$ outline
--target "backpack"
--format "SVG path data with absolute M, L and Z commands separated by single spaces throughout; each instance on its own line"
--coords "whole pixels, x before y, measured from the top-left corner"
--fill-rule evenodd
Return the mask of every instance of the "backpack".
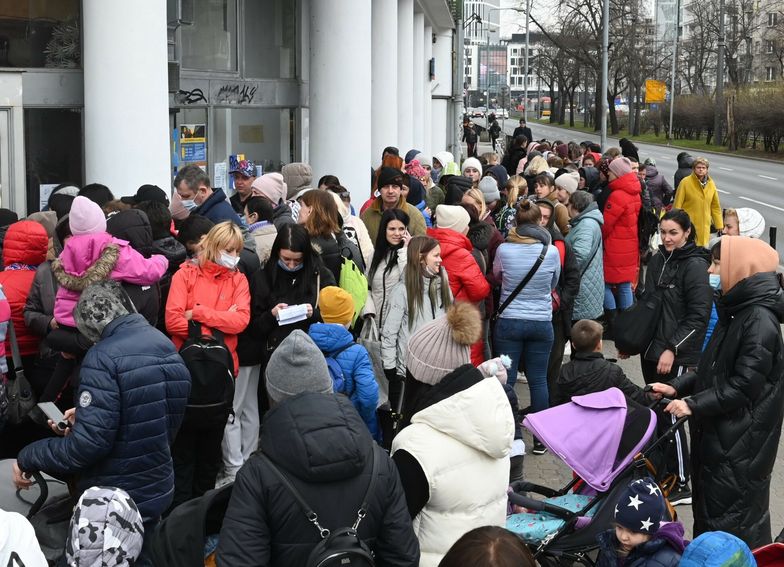
M 343 527 L 330 530 L 320 525 L 316 512 L 308 505 L 300 494 L 284 474 L 273 462 L 269 457 L 260 452 L 261 458 L 265 460 L 275 474 L 298 503 L 309 523 L 313 524 L 318 531 L 321 539 L 312 550 L 304 567 L 375 567 L 376 563 L 372 552 L 368 546 L 359 538 L 357 530 L 368 511 L 368 499 L 372 495 L 376 480 L 376 472 L 379 458 L 375 447 L 372 447 L 372 461 L 371 476 L 366 493 L 358 511 L 356 519 L 351 527 Z
M 651 238 L 658 232 L 659 220 L 656 214 L 652 210 L 642 207 L 639 212 L 638 219 L 638 239 L 639 251 L 644 254 L 649 250 Z
M 325 358 L 330 375 L 332 379 L 334 393 L 343 394 L 350 398 L 353 393 L 354 389 L 348 390 L 349 382 L 352 382 L 349 377 L 344 374 L 342 368 L 337 360 L 337 356 L 344 351 L 355 345 L 355 342 L 328 354 L 324 352 Z
M 366 302 L 369 288 L 367 278 L 363 272 L 353 259 L 351 248 L 347 246 L 349 241 L 341 231 L 338 237 L 338 243 L 342 260 L 339 280 L 338 285 L 352 296 L 354 303 L 354 315 L 352 321 L 353 326 Z
M 191 320 L 188 326 L 188 338 L 178 351 L 191 375 L 191 390 L 186 406 L 185 423 L 201 428 L 210 427 L 219 423 L 225 424 L 228 417 L 233 411 L 234 383 L 234 362 L 230 351 L 224 341 L 224 335 L 220 330 L 212 329 L 212 336 L 203 334 L 201 324 Z

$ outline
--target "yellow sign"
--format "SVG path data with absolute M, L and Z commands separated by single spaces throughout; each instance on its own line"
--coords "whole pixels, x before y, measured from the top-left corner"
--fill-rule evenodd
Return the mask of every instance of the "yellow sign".
M 665 103 L 666 87 L 664 81 L 653 80 L 646 80 L 645 85 L 645 104 L 654 103 Z

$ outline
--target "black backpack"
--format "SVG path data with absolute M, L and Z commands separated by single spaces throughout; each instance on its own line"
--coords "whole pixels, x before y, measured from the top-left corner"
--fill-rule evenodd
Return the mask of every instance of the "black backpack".
M 638 238 L 639 250 L 642 255 L 645 255 L 649 248 L 652 236 L 658 231 L 659 223 L 659 219 L 655 212 L 644 207 L 641 207 L 638 218 Z
M 281 470 L 276 466 L 270 458 L 262 453 L 262 457 L 298 503 L 308 520 L 319 532 L 321 539 L 312 550 L 304 567 L 375 567 L 376 564 L 372 552 L 366 544 L 359 538 L 357 530 L 368 510 L 368 499 L 372 495 L 376 480 L 376 471 L 378 463 L 378 454 L 373 446 L 371 477 L 356 519 L 351 527 L 343 527 L 331 530 L 323 527 L 319 523 L 317 514 L 307 503 Z
M 221 331 L 212 329 L 213 336 L 203 335 L 200 323 L 190 320 L 188 330 L 188 338 L 181 347 L 179 353 L 191 375 L 191 389 L 187 404 L 183 427 L 209 428 L 221 423 L 224 425 L 232 411 L 234 392 L 233 359 L 230 351 L 224 341 L 224 336 Z

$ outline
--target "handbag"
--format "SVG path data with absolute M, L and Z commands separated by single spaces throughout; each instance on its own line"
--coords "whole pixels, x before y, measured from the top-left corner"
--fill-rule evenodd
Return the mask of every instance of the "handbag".
M 512 302 L 533 277 L 541 265 L 546 255 L 548 245 L 543 243 L 541 253 L 528 273 L 495 312 L 492 317 L 492 322 L 496 322 L 502 313 Z
M 619 352 L 630 356 L 640 354 L 649 346 L 655 336 L 660 318 L 663 299 L 663 293 L 652 292 L 646 294 L 634 305 L 628 309 L 619 312 L 616 316 L 614 323 L 615 346 Z
M 374 376 L 378 386 L 378 407 L 388 402 L 388 382 L 385 377 L 381 353 L 381 341 L 379 329 L 374 317 L 366 317 L 363 322 L 363 325 L 358 338 L 357 343 L 363 346 L 367 350 L 372 364 Z
M 13 424 L 19 424 L 29 413 L 36 405 L 36 397 L 30 384 L 24 373 L 15 332 L 13 321 L 9 319 L 8 326 L 8 332 L 14 366 L 14 379 L 6 382 L 6 393 L 8 401 L 7 414 L 7 421 Z

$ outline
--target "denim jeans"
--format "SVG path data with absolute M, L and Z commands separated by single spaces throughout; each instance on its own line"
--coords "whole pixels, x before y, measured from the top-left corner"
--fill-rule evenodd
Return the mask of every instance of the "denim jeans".
M 516 379 L 516 371 L 521 356 L 523 357 L 525 372 L 530 392 L 532 411 L 540 411 L 549 408 L 549 400 L 547 380 L 548 362 L 554 339 L 552 321 L 534 321 L 500 318 L 496 323 L 494 333 L 494 356 L 505 354 L 511 358 L 511 369 L 508 373 L 507 384 L 514 386 Z
M 614 309 L 624 310 L 632 307 L 634 300 L 631 283 L 628 282 L 616 284 L 605 284 L 605 291 L 604 308 L 607 310 L 616 310 Z

